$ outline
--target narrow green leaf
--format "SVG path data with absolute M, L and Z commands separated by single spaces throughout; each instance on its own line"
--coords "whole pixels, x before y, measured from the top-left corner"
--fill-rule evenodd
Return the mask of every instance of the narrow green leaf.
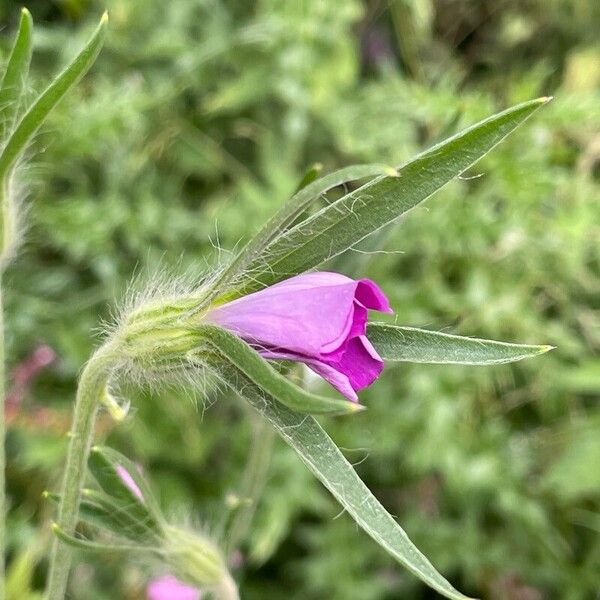
M 370 177 L 385 176 L 396 177 L 397 173 L 392 166 L 380 164 L 358 164 L 342 168 L 306 184 L 267 222 L 261 231 L 254 239 L 261 239 L 270 240 L 285 230 L 313 201 L 332 189 L 342 184 Z
M 369 323 L 367 329 L 368 338 L 384 360 L 420 363 L 479 365 L 491 365 L 513 362 L 543 354 L 554 347 L 546 345 L 530 345 L 510 343 L 459 336 L 409 327 L 403 327 L 380 323 Z
M 137 516 L 131 514 L 126 507 L 120 505 L 107 496 L 95 490 L 83 489 L 79 510 L 80 521 L 92 526 L 108 530 L 119 536 L 127 538 L 142 543 L 154 542 L 161 533 L 160 529 L 154 526 L 150 518 L 140 521 Z M 60 495 L 46 491 L 43 496 L 57 506 L 60 504 Z
M 216 363 L 229 362 L 257 387 L 280 402 L 293 409 L 302 413 L 317 414 L 345 414 L 354 413 L 364 409 L 362 405 L 343 399 L 331 398 L 314 395 L 295 385 L 279 373 L 249 345 L 237 336 L 219 327 L 208 325 L 203 325 L 198 329 L 205 343 L 214 355 L 202 356 L 211 363 L 215 362 L 214 352 L 217 356 Z
M 105 12 L 96 30 L 84 48 L 66 68 L 34 102 L 17 125 L 7 142 L 0 157 L 0 185 L 3 185 L 6 178 L 35 133 L 50 112 L 66 94 L 72 86 L 78 82 L 93 64 L 103 44 L 108 18 Z
M 467 598 L 456 590 L 435 569 L 428 560 L 415 546 L 404 531 L 373 495 L 360 478 L 335 444 L 313 417 L 292 411 L 257 387 L 237 367 L 220 361 L 215 367 L 223 381 L 236 391 L 267 419 L 286 442 L 294 449 L 305 464 L 332 494 L 356 522 L 385 550 L 421 580 L 444 596 L 454 600 L 463 600 Z
M 243 272 L 250 263 L 258 259 L 273 240 L 287 230 L 292 223 L 317 199 L 330 190 L 342 184 L 361 179 L 385 175 L 395 177 L 396 173 L 395 168 L 382 164 L 359 164 L 342 168 L 310 182 L 311 172 L 309 171 L 302 182 L 309 181 L 299 189 L 250 241 L 223 271 L 214 284 L 214 297 L 239 275 Z
M 23 8 L 21 12 L 21 16 L 18 33 L 3 76 L 0 82 L 0 140 L 11 129 L 20 105 L 25 88 L 28 75 L 32 52 L 32 41 L 33 21 L 31 15 L 27 9 Z
M 422 153 L 399 169 L 398 176 L 377 178 L 322 209 L 272 241 L 245 266 L 245 275 L 239 277 L 227 299 L 257 290 L 299 273 L 312 269 L 329 259 L 340 254 L 370 234 L 396 219 L 433 194 L 480 159 L 530 116 L 537 109 L 548 102 L 549 98 L 541 98 L 515 106 L 482 121 Z
M 78 549 L 95 552 L 131 552 L 135 553 L 142 552 L 159 552 L 159 548 L 148 547 L 133 545 L 126 545 L 122 544 L 114 545 L 100 543 L 87 540 L 69 534 L 61 528 L 57 523 L 52 523 L 52 531 L 61 541 L 70 546 Z

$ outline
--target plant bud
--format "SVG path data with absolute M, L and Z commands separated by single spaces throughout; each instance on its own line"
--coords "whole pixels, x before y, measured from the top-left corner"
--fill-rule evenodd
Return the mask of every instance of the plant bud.
M 122 349 L 132 359 L 142 367 L 149 368 L 167 365 L 172 362 L 177 362 L 190 351 L 195 349 L 199 342 L 199 336 L 193 324 L 186 320 L 186 314 L 198 304 L 198 298 L 188 296 L 181 298 L 174 298 L 151 302 L 133 311 L 126 319 L 123 326 L 117 335 Z
M 190 532 L 180 528 L 170 526 L 165 529 L 165 541 L 164 549 L 166 562 L 170 570 L 178 579 L 195 587 L 202 588 L 218 586 L 231 579 L 225 560 L 216 544 L 206 536 Z

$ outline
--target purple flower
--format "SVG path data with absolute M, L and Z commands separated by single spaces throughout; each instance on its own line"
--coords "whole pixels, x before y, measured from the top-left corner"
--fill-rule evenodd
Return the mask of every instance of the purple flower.
M 371 384 L 383 370 L 383 361 L 365 335 L 368 309 L 386 312 L 393 312 L 386 297 L 378 285 L 369 279 L 353 280 L 341 274 L 328 272 L 315 272 L 296 276 L 267 288 L 214 308 L 207 315 L 207 320 L 234 332 L 256 348 L 262 356 L 268 359 L 283 359 L 302 362 L 324 378 L 350 400 L 357 401 L 357 391 Z
M 201 596 L 200 591 L 193 587 L 187 585 L 181 582 L 172 575 L 166 575 L 150 582 L 146 590 L 146 594 L 147 600 L 200 600 Z

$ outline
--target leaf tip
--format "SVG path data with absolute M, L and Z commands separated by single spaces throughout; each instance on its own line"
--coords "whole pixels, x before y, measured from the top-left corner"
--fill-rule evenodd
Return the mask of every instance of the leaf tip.
M 109 14 L 107 10 L 106 9 L 102 15 L 100 22 L 101 25 L 105 25 L 108 23 L 109 19 Z
M 32 16 L 30 12 L 26 7 L 22 7 L 21 10 L 21 15 L 22 19 L 25 19 L 31 22 L 32 20 Z
M 358 403 L 352 402 L 351 401 L 349 408 L 349 412 L 353 414 L 362 412 L 368 409 L 366 406 Z
M 540 345 L 539 347 L 538 354 L 543 354 L 553 350 L 556 349 L 556 346 L 548 345 Z

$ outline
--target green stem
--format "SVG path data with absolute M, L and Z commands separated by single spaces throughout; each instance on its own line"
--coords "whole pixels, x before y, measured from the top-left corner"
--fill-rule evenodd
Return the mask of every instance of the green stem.
M 240 487 L 239 497 L 241 501 L 241 505 L 232 520 L 227 537 L 227 555 L 234 551 L 245 536 L 249 529 L 256 509 L 257 501 L 265 485 L 269 467 L 274 435 L 274 431 L 266 420 L 252 416 L 253 430 L 253 440 Z
M 64 476 L 57 522 L 57 526 L 69 535 L 73 534 L 77 523 L 81 489 L 90 448 L 93 438 L 95 417 L 99 403 L 103 395 L 114 360 L 111 346 L 104 346 L 97 351 L 84 368 L 79 382 Z M 55 539 L 53 545 L 46 594 L 47 600 L 64 600 L 71 561 L 71 548 L 58 539 Z
M 5 362 L 4 335 L 2 285 L 2 272 L 0 267 L 0 600 L 5 600 L 5 573 L 6 527 L 5 522 L 6 516 L 5 469 L 6 465 L 5 450 Z

